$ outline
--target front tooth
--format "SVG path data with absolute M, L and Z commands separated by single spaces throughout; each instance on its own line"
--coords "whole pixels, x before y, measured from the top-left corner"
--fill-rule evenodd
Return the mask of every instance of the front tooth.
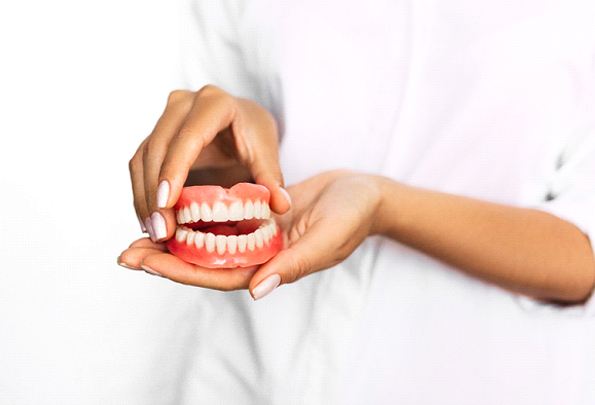
M 226 249 L 226 236 L 224 235 L 217 235 L 216 238 L 216 249 L 218 254 L 221 255 L 225 253 Z
M 247 235 L 247 246 L 250 251 L 254 251 L 255 247 L 255 237 L 254 233 L 250 233 L 252 234 Z
M 261 204 L 260 200 L 256 200 L 254 203 L 254 218 L 261 218 L 261 212 L 262 214 L 261 208 Z
M 249 200 L 245 203 L 244 208 L 244 219 L 252 219 L 254 216 L 254 204 L 252 203 L 253 202 Z
M 262 217 L 263 219 L 267 219 L 270 218 L 270 208 L 268 204 L 263 202 L 262 207 Z
M 240 221 L 244 219 L 243 213 L 244 215 L 242 204 L 240 201 L 236 201 L 231 204 L 229 208 L 229 220 L 234 221 Z
M 188 207 L 184 207 L 183 211 L 183 215 L 184 223 L 188 223 L 192 221 L 192 217 L 190 212 L 190 208 Z
M 214 251 L 215 247 L 215 243 L 216 238 L 214 234 L 212 233 L 207 233 L 205 237 L 205 245 L 207 252 L 211 253 L 212 252 Z
M 263 233 L 261 229 L 258 229 L 254 232 L 255 238 L 256 247 L 260 249 L 261 248 L 263 247 L 264 241 L 264 237 Z
M 197 231 L 196 233 L 195 231 L 194 243 L 196 247 L 196 248 L 200 249 L 204 246 L 205 234 L 199 231 Z
M 194 241 L 195 236 L 195 232 L 189 231 L 187 235 L 186 242 L 187 245 L 192 245 Z
M 243 234 L 238 236 L 238 250 L 240 253 L 244 253 L 246 249 L 247 243 L 247 235 Z
M 178 224 L 183 224 L 183 210 L 181 209 L 177 211 L 176 219 Z
M 200 208 L 197 202 L 192 202 L 190 208 L 191 215 L 193 223 L 194 222 L 198 222 L 200 219 Z
M 201 204 L 200 211 L 200 216 L 203 221 L 207 222 L 212 221 L 212 211 L 208 204 L 204 202 Z
M 229 216 L 227 207 L 221 202 L 216 202 L 213 206 L 213 212 L 212 210 L 213 217 L 213 221 L 220 222 L 224 222 L 228 220 Z
M 230 235 L 228 236 L 227 237 L 227 248 L 229 253 L 231 254 L 235 254 L 237 245 L 238 237 L 235 235 Z
M 176 233 L 176 240 L 181 243 L 185 241 L 187 236 L 187 230 L 179 228 L 177 228 Z

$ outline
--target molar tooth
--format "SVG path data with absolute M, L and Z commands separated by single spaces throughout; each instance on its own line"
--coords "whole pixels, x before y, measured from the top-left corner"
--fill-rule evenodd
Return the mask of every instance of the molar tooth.
M 176 219 L 178 224 L 183 224 L 183 210 L 181 209 L 176 212 Z
M 238 240 L 238 237 L 235 235 L 230 235 L 228 236 L 227 237 L 227 248 L 229 253 L 231 254 L 235 254 Z
M 247 243 L 247 235 L 243 234 L 238 236 L 238 250 L 240 253 L 244 253 L 246 249 Z
M 205 245 L 207 252 L 211 253 L 212 252 L 215 250 L 215 242 L 216 238 L 214 234 L 209 232 L 209 233 L 206 234 L 205 239 Z
M 196 233 L 195 231 L 194 244 L 197 249 L 200 249 L 204 247 L 205 234 L 199 231 L 197 231 Z
M 264 236 L 262 230 L 263 229 L 257 229 L 254 233 L 255 240 L 256 246 L 259 249 L 263 247 L 264 241 Z
M 252 219 L 254 216 L 254 205 L 252 201 L 250 200 L 249 200 L 245 203 L 244 208 L 244 219 Z
M 267 219 L 270 218 L 270 208 L 268 204 L 264 202 L 262 204 L 262 212 L 261 210 L 262 217 L 263 219 Z
M 176 233 L 176 240 L 181 243 L 185 241 L 187 236 L 187 230 L 181 228 L 177 228 Z
M 247 235 L 247 246 L 250 251 L 254 251 L 255 247 L 255 234 L 253 233 L 251 233 Z
M 200 210 L 200 216 L 203 221 L 207 222 L 212 221 L 212 211 L 208 204 L 204 201 L 201 205 Z
M 200 208 L 197 202 L 192 202 L 190 206 L 191 217 L 193 222 L 198 222 L 200 219 Z
M 229 220 L 234 221 L 240 221 L 244 219 L 244 213 L 242 205 L 243 204 L 239 201 L 235 201 L 230 205 L 229 210 Z
M 213 216 L 212 219 L 216 222 L 224 222 L 228 220 L 229 216 L 227 207 L 221 202 L 217 202 L 215 203 L 214 203 L 212 212 Z
M 187 223 L 192 221 L 191 213 L 190 212 L 190 208 L 188 207 L 184 207 L 183 211 L 183 215 L 184 223 Z
M 186 244 L 188 245 L 192 245 L 194 241 L 195 236 L 195 232 L 191 231 L 188 231 L 186 240 Z
M 261 207 L 262 204 L 261 204 L 260 200 L 256 200 L 254 203 L 254 218 L 261 218 L 261 212 L 262 214 Z
M 227 239 L 225 235 L 216 235 L 216 240 L 215 238 L 217 254 L 218 253 L 220 255 L 224 254 L 226 250 Z

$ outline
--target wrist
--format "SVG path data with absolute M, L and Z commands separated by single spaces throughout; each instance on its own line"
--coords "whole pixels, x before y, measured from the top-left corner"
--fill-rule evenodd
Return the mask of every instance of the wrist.
M 392 236 L 396 234 L 399 227 L 399 222 L 403 216 L 402 203 L 407 193 L 408 187 L 403 184 L 383 176 L 375 176 L 375 181 L 379 191 L 379 200 L 374 215 L 374 220 L 372 225 L 370 234 L 375 235 Z

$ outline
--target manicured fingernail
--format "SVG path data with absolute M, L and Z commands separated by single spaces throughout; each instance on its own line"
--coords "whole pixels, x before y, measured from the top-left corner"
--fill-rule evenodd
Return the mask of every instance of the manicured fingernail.
M 257 300 L 262 298 L 267 295 L 275 289 L 279 285 L 281 281 L 281 277 L 277 274 L 272 274 L 259 283 L 253 290 L 252 294 L 254 299 Z
M 138 218 L 140 224 L 141 230 L 143 233 L 148 231 L 147 230 L 147 229 L 140 217 L 138 217 Z
M 132 269 L 134 270 L 136 269 L 122 261 L 120 257 L 118 257 L 117 261 L 118 265 L 128 269 Z
M 167 235 L 167 229 L 164 217 L 158 212 L 154 212 L 151 216 L 151 223 L 155 238 L 157 240 L 164 239 Z
M 280 190 L 284 196 L 290 207 L 292 204 L 291 198 L 290 196 L 286 189 L 285 189 L 281 187 Z
M 145 226 L 150 237 L 154 242 L 156 240 L 152 226 L 152 222 L 150 217 L 149 217 L 145 219 Z
M 169 182 L 166 180 L 161 181 L 161 182 L 158 187 L 157 194 L 157 204 L 158 208 L 165 208 L 167 204 L 169 198 L 170 188 Z
M 146 272 L 152 275 L 160 276 L 163 277 L 161 274 L 147 266 L 143 264 L 141 264 L 141 268 Z

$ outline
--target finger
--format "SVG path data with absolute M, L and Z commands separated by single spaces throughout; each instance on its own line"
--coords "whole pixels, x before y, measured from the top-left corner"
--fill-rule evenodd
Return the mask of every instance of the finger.
M 121 254 L 118 258 L 118 264 L 124 267 L 135 270 L 142 270 L 141 265 L 142 261 L 147 257 L 151 255 L 163 253 L 160 250 L 152 248 L 129 248 L 124 251 Z
M 132 187 L 134 207 L 141 226 L 141 230 L 144 232 L 148 232 L 145 222 L 149 220 L 149 214 L 146 205 L 143 176 L 143 152 L 146 139 L 141 144 L 132 158 L 129 162 L 129 169 Z
M 224 291 L 228 291 L 246 288 L 253 273 L 256 267 L 246 268 L 222 269 L 212 269 L 204 268 L 184 262 L 175 256 L 165 253 L 146 256 L 142 263 L 142 267 L 148 271 L 152 271 L 179 283 Z
M 248 287 L 253 298 L 260 299 L 269 293 L 280 284 L 291 283 L 308 274 L 335 265 L 334 255 L 340 246 L 332 241 L 332 228 L 317 222 L 300 239 L 288 248 L 280 252 L 268 262 L 261 266 L 251 279 Z
M 168 213 L 158 209 L 158 205 L 165 205 L 162 201 L 158 202 L 158 197 L 168 193 L 169 183 L 158 184 L 160 170 L 171 140 L 181 127 L 192 106 L 192 93 L 185 91 L 175 91 L 170 94 L 165 110 L 155 126 L 144 147 L 143 156 L 143 176 L 146 206 L 151 218 L 151 227 L 153 231 L 155 241 L 164 240 L 172 237 L 174 233 L 176 224 L 173 212 Z
M 168 184 L 167 196 L 162 199 L 167 202 L 164 207 L 171 208 L 178 199 L 188 175 L 190 169 L 205 146 L 212 142 L 218 133 L 229 126 L 235 116 L 235 103 L 233 97 L 213 86 L 206 86 L 195 95 L 193 105 L 183 125 L 171 141 L 162 165 L 159 177 L 159 184 Z
M 271 194 L 270 208 L 279 215 L 289 211 L 291 204 L 291 200 L 288 193 L 284 189 L 284 181 L 279 163 L 278 148 L 278 131 L 276 123 L 272 115 L 257 121 L 257 127 L 246 128 L 241 115 L 232 124 L 232 132 L 235 137 L 236 147 L 240 156 L 249 169 L 256 183 L 267 187 Z M 241 99 L 237 102 L 242 106 L 242 114 L 249 115 L 262 115 L 261 107 L 250 101 Z
M 151 239 L 144 237 L 146 238 L 141 238 L 133 242 L 132 243 L 129 247 L 130 248 L 149 248 L 156 249 L 162 251 L 167 251 L 167 247 L 162 243 L 156 243 L 151 240 Z

